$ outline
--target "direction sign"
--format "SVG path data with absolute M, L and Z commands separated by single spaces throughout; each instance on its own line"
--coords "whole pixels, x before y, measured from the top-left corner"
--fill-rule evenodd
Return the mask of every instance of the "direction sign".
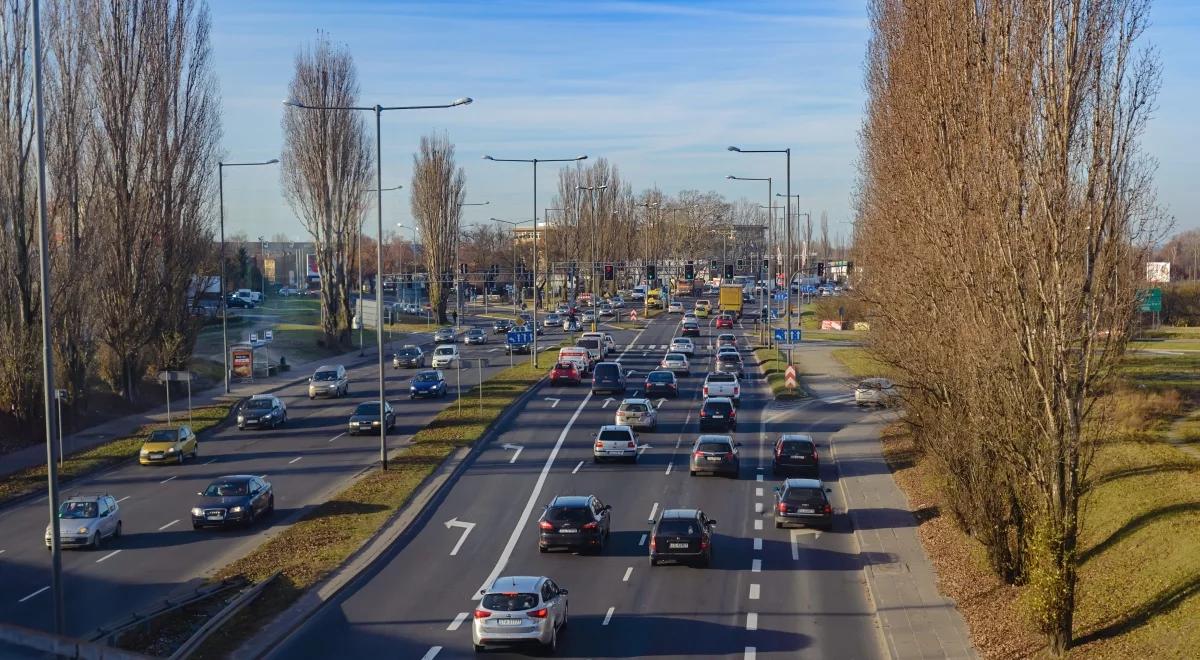
M 776 301 L 785 301 L 788 297 L 788 293 L 785 291 L 781 292 L 775 292 L 773 295 L 773 299 Z
M 789 342 L 788 329 L 774 329 L 774 338 L 777 343 L 785 343 Z M 791 330 L 790 339 L 790 343 L 800 343 L 802 335 L 801 329 L 795 328 Z
M 630 321 L 634 321 L 638 320 L 638 316 L 636 310 L 631 310 L 630 315 Z
M 269 342 L 273 342 L 273 330 L 269 329 L 264 330 L 264 341 Z
M 801 342 L 802 338 L 802 332 L 800 328 L 795 328 L 791 330 L 791 339 L 790 337 L 792 343 L 797 343 Z
M 250 333 L 249 338 L 250 343 L 255 343 L 258 341 L 258 337 L 257 333 Z
M 533 333 L 528 331 L 509 331 L 506 335 L 506 340 L 509 345 L 520 345 L 533 343 Z
M 1144 312 L 1153 313 L 1162 311 L 1162 289 L 1156 288 L 1141 290 L 1138 293 L 1139 311 Z

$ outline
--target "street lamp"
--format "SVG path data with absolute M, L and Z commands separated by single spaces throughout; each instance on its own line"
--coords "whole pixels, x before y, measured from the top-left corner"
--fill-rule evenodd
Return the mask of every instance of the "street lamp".
M 510 162 L 531 163 L 533 167 L 533 197 L 534 265 L 534 291 L 535 302 L 532 313 L 533 339 L 531 361 L 535 368 L 538 368 L 537 325 L 537 305 L 538 301 L 537 290 L 537 168 L 538 162 L 572 162 L 586 160 L 588 155 L 582 155 L 574 158 L 554 159 L 540 159 L 536 158 L 528 159 L 496 158 L 485 154 L 482 159 L 497 162 Z
M 364 284 L 361 242 L 363 233 L 361 220 L 357 238 L 357 256 L 358 284 L 356 317 L 359 325 L 359 357 L 364 356 L 364 333 L 365 323 L 363 317 L 364 307 L 363 298 Z M 377 264 L 376 283 L 376 297 L 382 297 L 381 277 L 382 273 L 382 262 Z M 368 192 L 382 192 L 400 190 L 404 186 L 398 185 L 393 187 L 378 189 L 374 188 L 368 189 Z M 377 322 L 378 330 L 382 333 L 382 314 Z M 382 199 L 381 194 L 379 198 L 380 204 Z
M 590 192 L 591 210 L 591 271 L 591 303 L 593 320 L 592 321 L 592 333 L 597 331 L 597 318 L 596 307 L 598 292 L 596 262 L 597 258 L 596 249 L 596 231 L 597 225 L 596 202 L 596 196 L 598 192 L 607 189 L 607 184 L 596 186 L 577 186 L 578 190 Z
M 448 104 L 386 107 L 380 105 L 368 106 L 311 106 L 294 99 L 287 99 L 282 103 L 299 109 L 325 111 L 372 111 L 375 116 L 377 174 L 376 180 L 377 204 L 377 260 L 382 265 L 382 191 L 381 132 L 381 116 L 383 111 L 398 110 L 440 109 L 467 105 L 474 101 L 468 97 L 462 97 Z M 384 413 L 386 406 L 385 373 L 384 368 L 382 321 L 382 295 L 376 297 L 377 309 L 377 332 L 380 426 L 380 457 L 382 470 L 387 470 L 386 425 L 384 421 Z
M 790 218 L 791 195 L 790 158 L 791 152 L 790 148 L 770 150 L 756 150 L 742 149 L 736 146 L 728 146 L 728 151 L 743 153 L 781 153 L 786 155 L 786 189 L 787 193 L 786 216 Z M 791 279 L 789 271 L 785 270 L 789 275 L 785 277 L 787 296 L 787 305 L 786 310 L 788 335 L 789 341 L 788 359 L 789 367 L 793 362 L 793 345 L 790 341 L 792 326 L 792 294 Z M 787 225 L 788 266 L 790 270 L 792 259 L 792 233 L 790 220 Z
M 518 315 L 518 305 L 517 260 L 517 238 L 515 228 L 520 225 L 528 221 L 515 222 L 492 217 L 491 221 L 507 224 L 513 227 L 513 260 L 512 264 L 513 286 L 513 303 L 514 315 Z
M 219 277 L 220 299 L 220 311 L 222 319 L 223 358 L 224 372 L 224 385 L 226 394 L 230 394 L 230 369 L 228 361 L 229 355 L 227 328 L 227 296 L 224 276 L 226 261 L 224 226 L 223 179 L 223 170 L 227 167 L 239 167 L 272 165 L 278 163 L 279 159 L 272 159 L 267 161 L 251 162 L 218 163 L 219 199 L 220 251 Z

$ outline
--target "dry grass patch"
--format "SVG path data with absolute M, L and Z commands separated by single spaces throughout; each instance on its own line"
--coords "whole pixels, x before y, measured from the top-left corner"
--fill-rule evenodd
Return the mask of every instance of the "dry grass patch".
M 836 359 L 856 378 L 865 378 L 886 376 L 888 371 L 884 365 L 871 357 L 864 348 L 840 348 L 831 351 L 831 355 Z

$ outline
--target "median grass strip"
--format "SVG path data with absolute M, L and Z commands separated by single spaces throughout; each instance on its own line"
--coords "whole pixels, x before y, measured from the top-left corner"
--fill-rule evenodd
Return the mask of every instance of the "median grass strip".
M 141 427 L 135 433 L 66 456 L 58 472 L 60 485 L 67 486 L 71 480 L 77 479 L 124 462 L 136 459 L 140 447 L 151 432 L 158 429 L 169 428 L 168 424 L 152 424 Z M 46 466 L 42 464 L 7 476 L 0 480 L 0 504 L 46 488 Z M 220 404 L 193 409 L 191 427 L 198 435 L 227 419 L 232 404 Z M 171 426 L 187 423 L 187 415 L 184 411 Z
M 456 449 L 475 443 L 513 402 L 546 374 L 546 368 L 535 368 L 526 361 L 500 372 L 485 382 L 482 409 L 477 399 L 464 400 L 461 411 L 455 405 L 442 410 L 427 426 L 412 437 L 412 445 L 389 461 L 389 469 L 367 474 L 247 555 L 218 572 L 215 580 L 240 575 L 256 583 L 279 569 L 283 573 L 234 620 L 215 632 L 194 657 L 203 658 L 230 657 L 240 645 L 358 550 L 408 501 L 417 487 Z
M 832 350 L 831 355 L 836 359 L 856 378 L 882 377 L 887 375 L 887 370 L 885 366 L 871 357 L 865 349 L 859 348 L 840 348 Z
M 759 347 L 754 349 L 754 354 L 771 389 L 774 396 L 777 400 L 784 400 L 804 398 L 806 395 L 804 391 L 798 387 L 794 389 L 787 388 L 785 384 L 785 372 L 788 366 L 786 359 L 781 350 L 767 347 Z

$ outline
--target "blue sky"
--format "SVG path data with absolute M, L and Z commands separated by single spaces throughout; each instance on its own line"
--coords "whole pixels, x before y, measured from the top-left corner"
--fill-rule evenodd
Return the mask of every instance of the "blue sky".
M 656 185 L 670 193 L 683 189 L 715 190 L 731 197 L 766 198 L 764 184 L 725 181 L 724 176 L 777 177 L 782 191 L 783 156 L 729 154 L 724 147 L 792 148 L 792 186 L 805 210 L 829 212 L 833 234 L 851 217 L 858 130 L 863 106 L 862 63 L 869 28 L 863 2 L 838 0 L 597 2 L 503 0 L 459 2 L 212 0 L 214 50 L 224 109 L 224 152 L 227 160 L 259 160 L 279 155 L 281 139 L 279 118 L 296 51 L 322 31 L 349 47 L 359 67 L 363 104 L 397 105 L 446 102 L 468 95 L 477 101 L 464 109 L 385 113 L 383 123 L 383 185 L 409 184 L 413 151 L 422 133 L 444 129 L 454 141 L 467 176 L 467 201 L 491 201 L 491 206 L 466 210 L 466 222 L 530 217 L 530 166 L 485 162 L 480 156 L 558 158 L 585 154 L 613 161 L 637 190 Z M 1200 156 L 1200 129 L 1194 120 L 1199 100 L 1200 2 L 1157 2 L 1148 39 L 1158 47 L 1164 64 L 1163 91 L 1145 146 L 1159 162 L 1159 197 L 1181 228 L 1200 226 L 1200 187 L 1193 182 Z M 238 168 L 225 181 L 227 232 L 308 238 L 282 196 L 274 168 Z M 385 223 L 411 222 L 407 191 L 385 193 Z M 555 173 L 545 166 L 539 175 L 539 207 L 550 206 Z

